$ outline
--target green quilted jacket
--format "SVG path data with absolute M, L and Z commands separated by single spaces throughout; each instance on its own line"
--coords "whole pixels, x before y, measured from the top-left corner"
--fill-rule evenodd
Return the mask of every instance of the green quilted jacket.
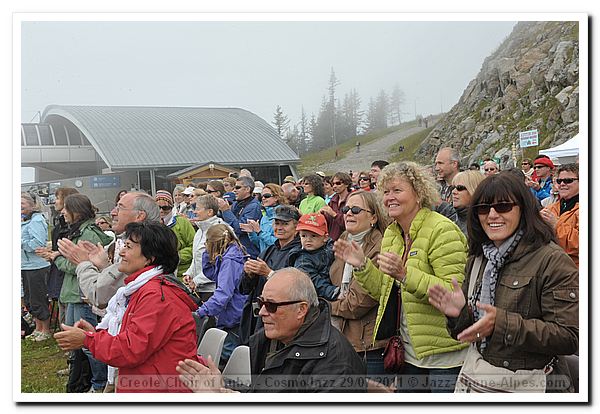
M 462 285 L 467 255 L 467 240 L 457 225 L 445 217 L 426 208 L 422 208 L 417 214 L 411 224 L 410 237 L 413 242 L 406 262 L 407 272 L 405 282 L 401 284 L 402 300 L 408 327 L 409 335 L 418 359 L 431 355 L 454 351 L 466 348 L 469 344 L 463 344 L 451 338 L 446 327 L 446 316 L 429 304 L 427 291 L 432 285 L 440 284 L 451 290 L 451 281 L 454 276 Z M 383 273 L 368 260 L 365 269 L 361 271 L 354 271 L 354 276 L 359 283 L 371 296 L 380 301 L 375 327 L 375 334 L 380 325 L 394 281 L 392 277 Z M 404 252 L 404 237 L 400 226 L 394 221 L 386 230 L 383 237 L 381 252 L 393 252 L 401 257 Z

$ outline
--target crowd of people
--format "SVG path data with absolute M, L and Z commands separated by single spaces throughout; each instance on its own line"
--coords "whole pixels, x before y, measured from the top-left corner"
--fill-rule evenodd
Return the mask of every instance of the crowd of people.
M 110 215 L 99 215 L 87 196 L 72 188 L 58 188 L 51 236 L 35 195 L 21 193 L 21 268 L 23 320 L 31 318 L 36 328 L 24 340 L 39 342 L 53 339 L 68 353 L 67 392 L 236 392 L 240 390 L 225 386 L 221 373 L 235 347 L 249 345 L 252 381 L 246 392 L 493 392 L 485 375 L 502 375 L 514 378 L 543 370 L 546 377 L 556 379 L 541 392 L 574 392 L 577 383 L 563 357 L 578 353 L 579 164 L 556 165 L 545 156 L 522 160 L 522 169 L 501 170 L 493 160 L 485 160 L 479 169 L 461 169 L 459 152 L 452 148 L 441 148 L 431 168 L 412 162 L 373 161 L 370 171 L 309 174 L 298 180 L 288 175 L 282 184 L 257 182 L 248 170 L 195 187 L 176 185 L 173 191 L 159 190 L 153 196 L 142 191 L 119 191 Z M 198 321 L 210 318 L 227 334 L 219 362 L 197 354 Z M 53 335 L 48 304 L 53 300 L 59 304 L 61 329 Z M 392 356 L 402 363 L 391 364 Z

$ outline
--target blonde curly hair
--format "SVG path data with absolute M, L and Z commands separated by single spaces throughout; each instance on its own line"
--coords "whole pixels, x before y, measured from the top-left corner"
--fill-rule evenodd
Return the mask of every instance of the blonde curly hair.
M 383 168 L 378 178 L 377 189 L 382 193 L 387 185 L 392 181 L 398 179 L 402 179 L 410 183 L 417 195 L 417 200 L 420 206 L 431 209 L 437 203 L 439 196 L 433 176 L 429 174 L 426 168 L 414 162 L 406 162 L 394 163 L 390 164 Z

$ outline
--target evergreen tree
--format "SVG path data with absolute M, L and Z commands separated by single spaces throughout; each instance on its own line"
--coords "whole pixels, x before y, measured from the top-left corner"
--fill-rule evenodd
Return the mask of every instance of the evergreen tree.
M 405 94 L 400 88 L 398 84 L 395 84 L 390 99 L 390 121 L 394 124 L 400 125 L 402 121 L 401 113 L 402 114 L 401 108 L 405 101 Z
M 330 114 L 330 119 L 332 132 L 331 134 L 334 147 L 337 145 L 336 132 L 336 115 L 335 95 L 336 87 L 340 85 L 340 83 L 335 74 L 333 67 L 332 66 L 331 70 L 328 89 L 329 93 L 329 103 L 328 107 Z
M 274 121 L 272 122 L 277 132 L 280 137 L 284 138 L 285 133 L 289 127 L 289 121 L 288 117 L 284 114 L 282 109 L 280 105 L 277 105 L 276 111 L 274 115 Z
M 376 129 L 382 129 L 387 128 L 388 124 L 389 108 L 389 99 L 385 91 L 382 89 L 379 94 L 375 102 L 376 122 Z

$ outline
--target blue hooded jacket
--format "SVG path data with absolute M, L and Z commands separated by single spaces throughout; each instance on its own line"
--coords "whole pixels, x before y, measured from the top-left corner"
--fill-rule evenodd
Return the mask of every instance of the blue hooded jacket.
M 29 220 L 27 220 L 21 223 L 21 270 L 35 270 L 45 268 L 50 266 L 50 262 L 49 262 L 35 254 L 35 249 L 39 247 L 45 247 L 48 239 L 48 226 L 44 217 L 40 212 L 34 212 Z
M 201 317 L 207 316 L 214 316 L 217 320 L 216 324 L 217 328 L 230 328 L 240 323 L 242 312 L 247 296 L 240 293 L 238 287 L 243 274 L 243 270 L 245 259 L 243 252 L 237 245 L 232 244 L 225 251 L 222 256 L 218 256 L 214 264 L 210 263 L 208 253 L 204 250 L 202 259 L 203 267 L 203 272 L 206 277 L 216 283 L 216 289 L 210 299 L 200 306 L 196 313 Z

